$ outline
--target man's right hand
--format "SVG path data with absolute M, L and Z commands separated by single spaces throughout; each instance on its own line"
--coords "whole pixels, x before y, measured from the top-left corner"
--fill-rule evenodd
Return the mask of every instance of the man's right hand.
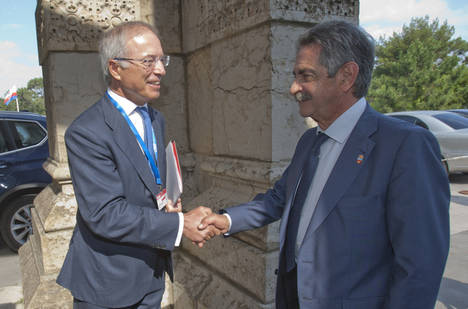
M 221 214 L 215 214 L 213 213 L 203 218 L 199 227 L 200 231 L 210 227 L 215 227 L 216 229 L 220 231 L 220 233 L 224 234 L 228 232 L 230 228 L 230 224 L 229 220 L 225 215 Z
M 184 214 L 184 226 L 183 235 L 191 240 L 195 244 L 199 246 L 200 248 L 203 247 L 204 243 L 216 235 L 220 235 L 221 231 L 214 226 L 210 226 L 203 229 L 199 229 L 200 223 L 201 225 L 201 220 L 212 213 L 211 209 L 203 206 L 200 206 Z

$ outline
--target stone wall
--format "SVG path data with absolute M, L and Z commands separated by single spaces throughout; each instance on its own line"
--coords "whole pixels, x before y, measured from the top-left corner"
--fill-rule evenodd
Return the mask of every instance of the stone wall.
M 330 18 L 341 18 L 357 23 L 358 1 L 231 0 L 227 1 L 187 0 L 181 2 L 182 51 L 186 64 L 185 75 L 189 142 L 191 170 L 189 177 L 193 185 L 192 196 L 185 195 L 185 208 L 190 209 L 199 205 L 208 205 L 215 211 L 222 208 L 252 199 L 255 195 L 268 189 L 281 174 L 292 155 L 297 141 L 306 128 L 306 124 L 298 113 L 297 105 L 289 94 L 295 55 L 295 41 L 313 24 Z M 273 308 L 276 282 L 275 270 L 278 262 L 279 223 L 275 223 L 257 230 L 241 233 L 226 239 L 220 237 L 210 241 L 201 250 L 184 239 L 182 248 L 175 251 L 175 281 L 173 293 L 175 308 Z
M 38 0 L 36 15 L 40 63 L 43 67 L 50 149 L 50 157 L 44 167 L 52 176 L 54 182 L 37 197 L 33 214 L 34 235 L 20 250 L 26 308 L 71 308 L 71 295 L 54 283 L 68 247 L 68 242 L 75 222 L 76 206 L 68 168 L 63 135 L 72 120 L 101 96 L 105 88 L 100 72 L 97 53 L 97 39 L 103 31 L 126 20 L 142 20 L 157 25 L 165 53 L 171 54 L 171 63 L 162 82 L 161 98 L 150 103 L 165 115 L 168 139 L 176 140 L 182 161 L 184 181 L 183 203 L 186 211 L 198 205 L 207 205 L 214 210 L 249 200 L 272 185 L 284 169 L 292 155 L 296 143 L 306 126 L 288 92 L 292 77 L 296 39 L 313 24 L 325 19 L 340 18 L 357 22 L 359 0 L 218 0 Z M 239 234 L 226 239 L 216 237 L 201 250 L 184 239 L 181 248 L 174 250 L 175 282 L 172 286 L 168 281 L 163 308 L 274 308 L 275 271 L 278 260 L 278 223 L 260 229 Z

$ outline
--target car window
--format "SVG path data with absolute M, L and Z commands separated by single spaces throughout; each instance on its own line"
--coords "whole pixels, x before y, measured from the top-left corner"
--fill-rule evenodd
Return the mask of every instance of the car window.
M 433 117 L 441 121 L 454 129 L 463 129 L 468 128 L 468 118 L 466 118 L 460 115 L 452 113 L 442 113 L 440 114 L 435 114 Z
M 18 147 L 21 148 L 32 146 L 37 144 L 41 142 L 45 137 L 46 133 L 39 124 L 35 122 L 19 121 L 13 121 L 13 125 L 16 130 L 19 139 L 19 143 Z
M 2 153 L 8 151 L 7 145 L 5 139 L 3 132 L 1 135 L 0 133 L 0 153 Z
M 426 129 L 429 129 L 427 125 L 421 120 L 416 118 L 415 122 L 413 122 L 417 125 Z
M 14 139 L 11 133 L 11 131 L 9 125 L 8 126 L 9 121 L 1 120 L 0 121 L 0 153 L 2 153 L 14 150 L 17 148 L 14 142 Z

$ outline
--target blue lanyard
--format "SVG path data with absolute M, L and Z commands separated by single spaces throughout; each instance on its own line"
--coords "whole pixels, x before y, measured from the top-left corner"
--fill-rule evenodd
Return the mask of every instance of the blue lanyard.
M 122 115 L 128 124 L 144 152 L 146 157 L 147 158 L 154 176 L 158 185 L 162 184 L 158 168 L 153 157 L 151 155 L 147 147 L 147 146 L 142 138 L 139 134 L 134 125 L 120 105 L 110 96 L 108 92 L 105 92 L 108 98 Z M 158 154 L 157 153 L 156 140 L 153 129 L 152 131 L 153 135 L 154 146 L 154 150 L 157 161 Z

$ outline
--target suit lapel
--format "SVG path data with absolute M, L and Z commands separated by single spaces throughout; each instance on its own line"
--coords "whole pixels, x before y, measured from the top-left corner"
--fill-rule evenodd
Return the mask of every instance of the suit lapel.
M 106 122 L 112 130 L 114 140 L 119 147 L 134 167 L 145 185 L 154 195 L 158 194 L 159 190 L 156 184 L 155 179 L 151 171 L 146 158 L 139 146 L 137 140 L 126 121 L 120 113 L 105 96 L 103 103 L 104 118 Z
M 363 114 L 353 130 L 346 143 L 341 154 L 338 159 L 321 194 L 306 234 L 313 233 L 322 223 L 333 209 L 355 179 L 358 175 L 360 171 L 366 163 L 366 160 L 370 155 L 375 144 L 369 137 L 377 130 L 377 120 L 373 110 L 368 105 Z

